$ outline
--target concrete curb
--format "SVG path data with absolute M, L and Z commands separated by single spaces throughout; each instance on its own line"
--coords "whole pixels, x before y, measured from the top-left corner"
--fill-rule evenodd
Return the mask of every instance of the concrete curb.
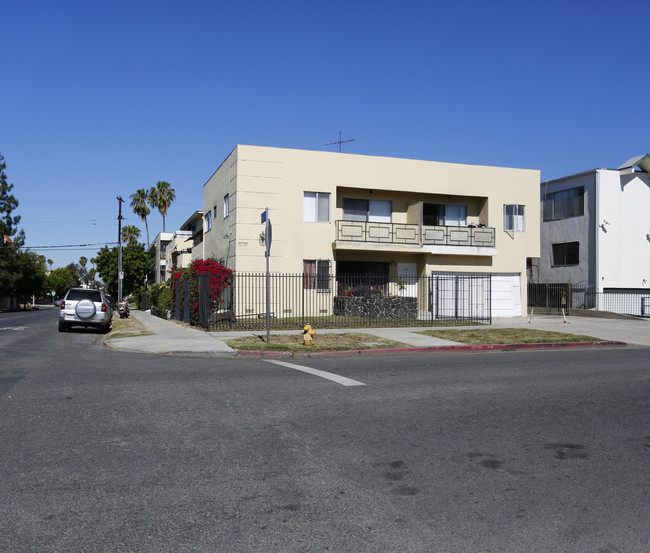
M 483 351 L 487 350 L 506 351 L 524 349 L 544 349 L 578 347 L 623 347 L 628 345 L 624 342 L 612 341 L 600 341 L 596 342 L 572 342 L 517 344 L 457 345 L 420 347 L 400 348 L 381 348 L 358 350 L 348 350 L 325 352 L 304 352 L 294 353 L 286 351 L 242 350 L 237 351 L 236 356 L 247 357 L 269 357 L 306 358 L 326 356 L 361 355 L 418 353 L 425 353 L 439 351 Z

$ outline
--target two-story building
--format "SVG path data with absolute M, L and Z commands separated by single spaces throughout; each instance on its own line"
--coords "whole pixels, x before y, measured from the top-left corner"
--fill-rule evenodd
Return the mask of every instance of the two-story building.
M 214 257 L 236 272 L 261 272 L 265 270 L 265 248 L 262 238 L 261 214 L 267 207 L 272 226 L 272 242 L 269 262 L 271 271 L 310 274 L 317 278 L 304 280 L 304 285 L 317 290 L 327 273 L 342 277 L 348 275 L 403 276 L 407 293 L 422 294 L 407 288 L 420 277 L 438 275 L 489 275 L 491 282 L 489 298 L 493 316 L 520 316 L 526 313 L 526 258 L 539 257 L 539 171 L 327 152 L 238 145 L 204 185 L 203 253 L 205 257 Z M 429 292 L 428 308 L 424 299 L 421 309 L 431 309 L 431 296 Z
M 650 315 L 650 155 L 642 155 L 631 159 L 616 169 L 599 168 L 541 183 L 541 249 L 539 262 L 534 266 L 532 278 L 539 283 L 558 282 L 591 287 L 593 293 L 585 307 L 636 315 Z

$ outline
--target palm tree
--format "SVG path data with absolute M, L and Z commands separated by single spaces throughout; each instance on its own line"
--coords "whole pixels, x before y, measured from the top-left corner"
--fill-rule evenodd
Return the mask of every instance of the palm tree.
M 47 263 L 50 267 L 50 271 L 52 270 L 53 260 L 52 260 L 48 258 L 47 261 Z
M 133 245 L 137 244 L 140 236 L 141 232 L 139 228 L 133 225 L 127 225 L 122 228 L 122 241 L 127 243 L 127 245 Z
M 150 246 L 149 235 L 147 216 L 151 213 L 148 205 L 149 197 L 147 191 L 144 189 L 138 189 L 135 194 L 131 194 L 131 206 L 135 214 L 139 216 L 141 220 L 145 223 L 147 238 L 147 250 Z
M 168 182 L 163 181 L 159 181 L 156 186 L 151 188 L 149 192 L 148 199 L 149 205 L 158 209 L 163 219 L 163 232 L 165 232 L 165 217 L 168 210 L 175 197 L 175 191 Z

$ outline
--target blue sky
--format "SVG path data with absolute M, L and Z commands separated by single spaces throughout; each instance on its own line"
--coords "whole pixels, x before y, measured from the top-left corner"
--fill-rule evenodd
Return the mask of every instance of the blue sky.
M 170 182 L 178 195 L 167 216 L 167 231 L 175 229 L 202 205 L 202 186 L 237 143 L 291 148 L 332 150 L 339 133 L 356 140 L 343 148 L 350 153 L 538 169 L 544 180 L 599 167 L 617 167 L 631 157 L 650 152 L 647 104 L 649 77 L 644 65 L 649 49 L 643 18 L 647 5 L 638 1 L 489 2 L 467 1 L 237 1 L 35 1 L 4 1 L 1 13 L 0 153 L 4 155 L 28 244 L 60 266 L 95 254 L 99 248 L 39 249 L 50 245 L 102 244 L 117 241 L 117 195 L 126 199 L 139 188 L 149 188 L 161 179 Z M 125 203 L 123 224 L 145 227 Z M 151 236 L 162 230 L 162 217 L 152 211 L 149 222 Z

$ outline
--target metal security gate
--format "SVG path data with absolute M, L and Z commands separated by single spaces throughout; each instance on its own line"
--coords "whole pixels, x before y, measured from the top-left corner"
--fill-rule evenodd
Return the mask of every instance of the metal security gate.
M 429 287 L 429 310 L 431 314 L 432 320 L 463 320 L 475 322 L 491 323 L 491 275 L 461 274 L 434 274 L 430 276 Z

